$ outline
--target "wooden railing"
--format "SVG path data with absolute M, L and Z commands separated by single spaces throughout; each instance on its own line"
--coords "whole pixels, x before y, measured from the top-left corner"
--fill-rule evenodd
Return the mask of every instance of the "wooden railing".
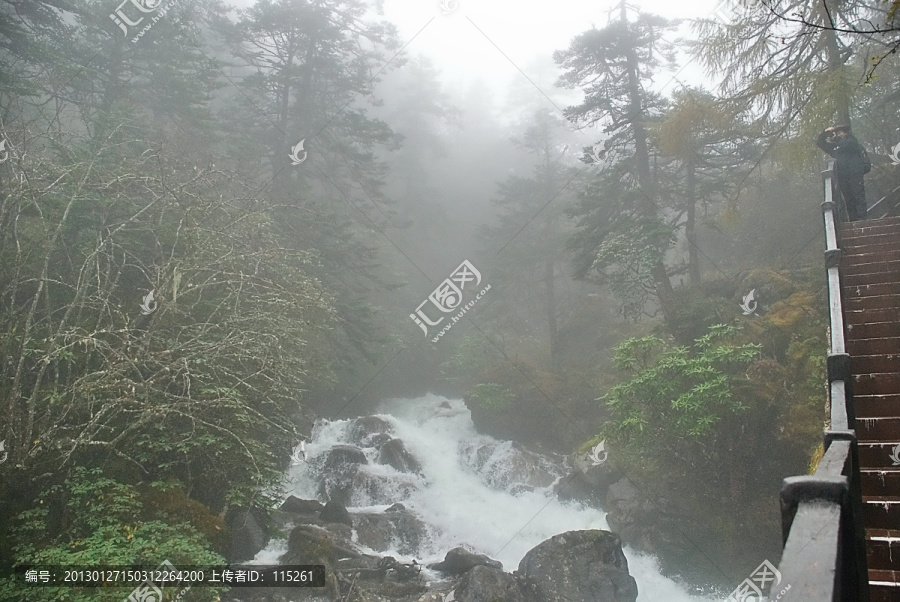
M 840 270 L 841 249 L 839 245 L 832 160 L 823 175 L 825 200 L 822 204 L 826 237 L 825 263 L 827 271 L 830 325 L 830 350 L 826 360 L 830 403 L 830 429 L 824 432 L 825 453 L 813 475 L 795 476 L 784 479 L 781 492 L 782 531 L 784 548 L 779 568 L 782 586 L 791 586 L 778 600 L 831 601 L 869 601 L 869 594 L 859 469 L 849 356 L 846 351 Z
M 898 205 L 900 205 L 900 186 L 897 186 L 871 206 L 868 208 L 867 219 L 878 219 L 890 216 L 894 216 L 898 215 Z

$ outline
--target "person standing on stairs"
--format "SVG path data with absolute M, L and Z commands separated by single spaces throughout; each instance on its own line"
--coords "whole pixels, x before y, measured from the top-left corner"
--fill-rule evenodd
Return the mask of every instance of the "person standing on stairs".
M 849 216 L 850 221 L 865 220 L 868 212 L 863 179 L 867 169 L 868 160 L 863 148 L 852 134 L 850 124 L 843 124 L 829 127 L 820 134 L 816 142 L 817 146 L 835 159 L 835 178 Z

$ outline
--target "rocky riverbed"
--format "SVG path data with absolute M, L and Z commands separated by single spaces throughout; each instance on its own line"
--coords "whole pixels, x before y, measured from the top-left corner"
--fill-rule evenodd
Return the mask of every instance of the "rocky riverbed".
M 338 601 L 481 601 L 529 602 L 587 600 L 601 602 L 646 600 L 676 602 L 710 599 L 690 595 L 685 587 L 661 575 L 654 558 L 625 549 L 619 536 L 609 530 L 598 486 L 613 492 L 623 487 L 613 468 L 574 467 L 573 459 L 528 449 L 521 444 L 477 434 L 463 402 L 427 396 L 381 414 L 340 421 L 319 421 L 310 436 L 307 460 L 292 467 L 287 474 L 287 494 L 280 508 L 267 512 L 238 512 L 231 515 L 233 537 L 229 561 L 240 562 L 251 559 L 262 564 L 323 564 L 328 568 L 328 587 L 321 589 L 236 590 L 224 600 L 237 602 Z M 630 498 L 625 491 L 617 500 L 627 518 Z

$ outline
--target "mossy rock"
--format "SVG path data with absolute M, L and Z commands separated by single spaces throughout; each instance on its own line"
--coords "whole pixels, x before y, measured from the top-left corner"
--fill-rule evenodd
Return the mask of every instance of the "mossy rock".
M 333 540 L 328 534 L 315 532 L 301 526 L 291 530 L 288 541 L 288 549 L 283 560 L 283 564 L 323 564 L 329 567 L 333 567 L 337 560 L 337 554 Z
M 540 444 L 556 451 L 566 451 L 578 442 L 568 416 L 579 414 L 584 399 L 592 402 L 596 396 L 589 389 L 567 381 L 565 377 L 525 363 L 515 363 L 506 361 L 495 364 L 487 368 L 471 391 L 463 396 L 477 430 L 492 437 Z
M 188 497 L 180 486 L 160 483 L 143 484 L 139 489 L 142 503 L 145 509 L 165 518 L 170 522 L 188 522 L 205 536 L 211 543 L 215 550 L 222 552 L 228 547 L 228 530 L 225 521 L 219 516 L 213 513 L 210 508 L 198 501 Z

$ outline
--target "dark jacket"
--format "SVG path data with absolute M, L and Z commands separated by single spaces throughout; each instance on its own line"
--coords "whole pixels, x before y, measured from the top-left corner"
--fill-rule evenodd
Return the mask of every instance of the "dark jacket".
M 862 175 L 865 171 L 862 147 L 853 135 L 849 134 L 842 138 L 832 132 L 824 131 L 819 135 L 816 143 L 818 147 L 835 159 L 835 171 L 839 174 L 845 174 Z M 832 140 L 828 140 L 829 135 L 834 135 Z

